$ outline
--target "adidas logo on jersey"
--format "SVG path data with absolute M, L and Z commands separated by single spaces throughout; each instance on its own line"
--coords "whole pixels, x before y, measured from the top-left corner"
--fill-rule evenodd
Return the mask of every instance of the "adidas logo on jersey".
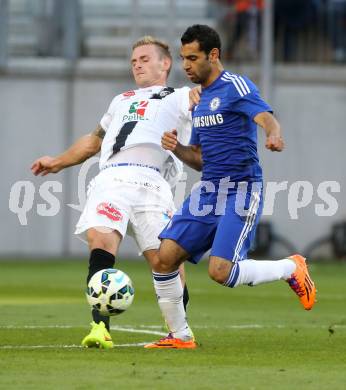
M 205 127 L 212 126 L 216 125 L 221 124 L 224 122 L 223 115 L 219 113 L 217 114 L 209 115 L 196 117 L 193 119 L 193 123 L 194 127 Z
M 238 75 L 232 74 L 228 73 L 230 72 L 225 72 L 220 79 L 226 82 L 232 82 L 234 86 L 238 92 L 241 97 L 245 96 L 251 92 L 249 87 L 247 83 L 244 78 Z

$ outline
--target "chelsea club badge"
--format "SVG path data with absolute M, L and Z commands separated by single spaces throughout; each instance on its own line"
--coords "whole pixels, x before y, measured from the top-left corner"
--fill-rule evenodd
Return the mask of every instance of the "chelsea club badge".
M 214 97 L 210 102 L 209 107 L 211 111 L 215 111 L 220 105 L 221 101 L 219 97 Z

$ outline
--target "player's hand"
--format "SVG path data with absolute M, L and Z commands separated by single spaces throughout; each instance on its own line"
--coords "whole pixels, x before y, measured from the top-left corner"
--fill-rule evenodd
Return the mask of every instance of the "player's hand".
M 281 152 L 284 148 L 284 143 L 283 139 L 279 136 L 275 136 L 273 135 L 268 137 L 267 136 L 265 147 L 266 145 L 266 148 L 272 151 L 276 151 Z
M 172 131 L 168 132 L 164 132 L 164 133 L 161 139 L 161 144 L 163 149 L 173 151 L 171 152 L 175 151 L 176 148 L 178 144 L 177 135 L 177 130 L 173 129 Z
M 192 88 L 189 93 L 189 100 L 190 104 L 189 106 L 189 110 L 192 111 L 193 107 L 199 104 L 200 100 L 201 88 L 201 86 L 197 86 L 197 87 Z
M 31 169 L 32 173 L 36 176 L 40 175 L 44 176 L 50 173 L 56 173 L 60 171 L 62 169 L 57 158 L 54 158 L 49 156 L 45 156 L 38 159 L 32 164 Z

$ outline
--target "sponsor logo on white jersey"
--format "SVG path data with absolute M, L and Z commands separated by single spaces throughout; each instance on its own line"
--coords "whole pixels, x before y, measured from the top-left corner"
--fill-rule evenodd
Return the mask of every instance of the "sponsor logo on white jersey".
M 125 92 L 121 95 L 124 97 L 120 100 L 126 100 L 135 95 L 135 91 L 134 90 L 130 90 L 126 92 Z
M 128 114 L 125 114 L 122 119 L 123 122 L 136 121 L 144 120 L 148 120 L 145 116 L 146 111 L 149 103 L 146 99 L 141 101 L 136 101 L 132 103 L 129 109 Z

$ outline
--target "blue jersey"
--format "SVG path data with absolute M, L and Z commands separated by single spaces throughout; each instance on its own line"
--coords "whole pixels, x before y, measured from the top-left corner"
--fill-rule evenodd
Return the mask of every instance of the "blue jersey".
M 254 83 L 246 77 L 232 74 L 224 70 L 220 75 L 210 86 L 203 88 L 200 102 L 195 108 L 193 114 L 193 125 L 190 145 L 201 145 L 203 163 L 202 180 L 216 182 L 225 177 L 230 177 L 230 181 L 238 182 L 243 181 L 253 182 L 262 180 L 262 170 L 260 166 L 257 150 L 257 126 L 253 119 L 259 113 L 267 111 L 272 112 L 271 107 L 260 97 L 258 89 Z

